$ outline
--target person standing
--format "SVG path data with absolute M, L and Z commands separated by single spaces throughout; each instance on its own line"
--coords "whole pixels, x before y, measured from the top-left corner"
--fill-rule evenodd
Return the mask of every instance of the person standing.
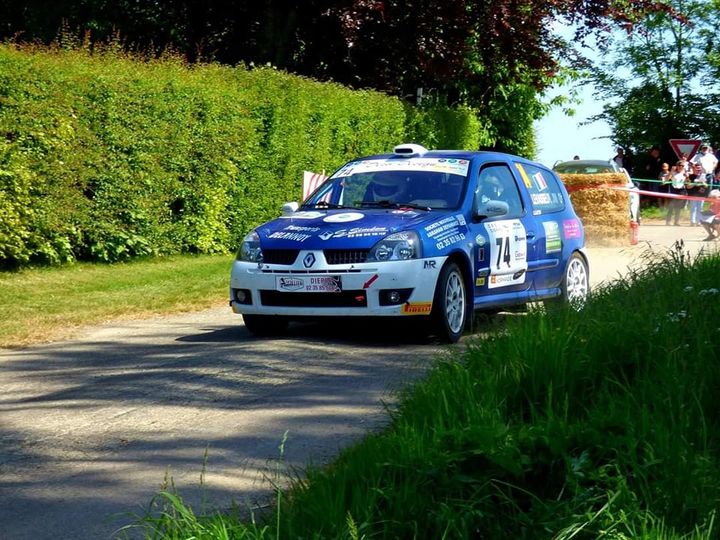
M 678 161 L 671 174 L 669 193 L 675 195 L 687 195 L 686 186 L 688 178 L 688 174 L 685 169 L 685 165 L 682 161 Z M 667 206 L 668 210 L 666 216 L 666 225 L 670 225 L 671 219 L 676 227 L 679 225 L 680 214 L 685 204 L 685 200 L 681 199 L 671 198 Z
M 668 193 L 670 185 L 671 179 L 671 173 L 669 164 L 663 161 L 659 174 L 657 175 L 657 179 L 659 182 L 657 191 L 661 193 Z M 668 199 L 660 196 L 658 203 L 659 207 L 664 207 L 668 204 Z
M 688 184 L 688 195 L 695 197 L 706 197 L 712 185 L 714 178 L 714 172 L 718 163 L 717 159 L 708 145 L 704 144 L 700 146 L 700 152 L 692 158 L 693 173 L 690 177 L 691 183 Z M 700 216 L 702 209 L 703 201 L 699 200 L 689 200 L 691 226 L 700 226 Z
M 620 168 L 624 168 L 629 174 L 632 172 L 629 158 L 625 154 L 623 147 L 616 147 L 616 155 L 612 159 L 618 166 Z

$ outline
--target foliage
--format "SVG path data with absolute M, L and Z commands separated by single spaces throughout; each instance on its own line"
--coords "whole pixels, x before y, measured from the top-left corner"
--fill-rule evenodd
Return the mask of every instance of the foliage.
M 649 14 L 667 11 L 665 3 L 648 0 L 601 0 L 590 2 L 579 0 L 340 0 L 245 1 L 239 0 L 212 0 L 200 3 L 183 0 L 157 0 L 152 2 L 92 0 L 60 0 L 49 7 L 43 2 L 21 3 L 4 0 L 0 2 L 0 36 L 21 40 L 39 39 L 48 44 L 55 38 L 64 20 L 66 27 L 87 33 L 87 39 L 94 44 L 121 34 L 124 47 L 131 50 L 176 50 L 192 61 L 214 60 L 233 65 L 242 62 L 274 66 L 321 80 L 333 80 L 354 88 L 372 88 L 412 101 L 420 87 L 433 102 L 471 107 L 490 136 L 489 146 L 531 157 L 535 150 L 532 123 L 545 112 L 539 97 L 554 80 L 568 48 L 553 33 L 553 22 L 575 24 L 580 37 L 592 32 L 603 32 L 612 22 L 628 23 Z
M 691 0 L 673 0 L 667 3 L 672 8 L 672 12 L 657 12 L 632 20 L 627 31 L 615 36 L 615 41 L 609 45 L 613 55 L 607 69 L 596 71 L 596 80 L 603 94 L 612 101 L 599 116 L 611 125 L 614 141 L 631 153 L 644 153 L 653 146 L 660 146 L 664 162 L 675 158 L 668 142 L 670 138 L 700 138 L 712 143 L 720 142 L 720 130 L 717 125 L 720 114 L 717 104 L 718 85 L 709 77 L 711 65 L 708 54 L 716 40 L 714 24 L 720 12 L 707 3 Z
M 276 516 L 281 515 L 280 529 L 287 538 L 577 538 L 717 539 L 716 511 L 720 502 L 720 432 L 715 395 L 720 379 L 717 363 L 720 356 L 714 339 L 720 310 L 716 277 L 720 269 L 718 256 L 690 260 L 680 244 L 663 256 L 647 253 L 649 265 L 596 292 L 580 315 L 572 310 L 536 311 L 517 317 L 438 362 L 426 377 L 404 391 L 389 427 L 348 449 L 327 467 L 310 467 L 304 479 L 296 479 L 282 506 L 269 515 L 262 534 L 273 535 Z M 172 523 L 163 522 L 147 537 L 180 538 Z M 260 532 L 254 521 L 245 529 L 249 535 Z M 228 516 L 228 526 L 238 527 L 236 516 Z M 184 529 L 187 538 L 199 527 Z
M 355 156 L 386 151 L 404 141 L 460 147 L 479 144 L 482 129 L 469 110 L 430 105 L 420 110 L 404 106 L 399 100 L 369 91 L 352 91 L 335 84 L 322 84 L 267 68 L 251 69 L 210 64 L 189 66 L 172 56 L 148 60 L 118 52 L 112 44 L 91 54 L 81 48 L 44 50 L 6 46 L 0 48 L 0 266 L 11 267 L 37 263 L 62 263 L 74 260 L 115 261 L 152 254 L 226 252 L 235 248 L 249 229 L 277 214 L 282 202 L 299 198 L 303 170 L 331 171 Z

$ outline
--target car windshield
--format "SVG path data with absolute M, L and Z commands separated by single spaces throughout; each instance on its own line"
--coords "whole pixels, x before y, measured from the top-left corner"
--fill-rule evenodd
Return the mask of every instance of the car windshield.
M 374 160 L 351 163 L 339 170 L 303 203 L 303 207 L 328 208 L 409 208 L 430 210 L 435 209 L 457 209 L 465 189 L 468 166 L 467 160 L 454 160 L 449 164 L 440 159 L 410 160 L 401 161 L 395 160 Z
M 618 171 L 609 163 L 584 163 L 570 162 L 568 163 L 562 163 L 555 166 L 553 170 L 558 173 L 590 174 L 611 173 Z

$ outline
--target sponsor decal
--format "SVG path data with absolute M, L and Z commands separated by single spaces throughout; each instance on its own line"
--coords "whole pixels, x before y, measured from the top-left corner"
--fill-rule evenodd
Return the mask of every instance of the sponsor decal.
M 304 257 L 303 262 L 303 264 L 305 268 L 309 268 L 313 266 L 316 261 L 315 255 L 313 253 L 309 253 Z
M 436 261 L 434 260 L 425 260 L 424 263 L 423 268 L 426 269 L 436 269 Z
M 532 183 L 525 170 L 523 166 L 519 163 L 515 163 L 515 166 L 519 173 L 525 185 L 528 189 L 532 188 Z
M 533 175 L 533 180 L 534 180 L 538 190 L 543 191 L 548 188 L 548 185 L 541 172 L 537 173 Z
M 475 283 L 477 287 L 481 287 L 485 285 L 486 279 L 485 281 L 485 277 L 477 277 Z
M 286 226 L 283 230 L 287 231 L 302 232 L 317 232 L 321 230 L 320 227 L 312 227 L 292 225 L 293 224 Z
M 478 234 L 475 238 L 475 241 L 478 246 L 484 246 L 486 242 L 486 238 L 482 235 Z
M 401 208 L 399 209 L 393 210 L 389 213 L 394 214 L 400 214 L 407 217 L 413 217 L 418 215 L 418 213 L 410 208 L 406 209 L 405 208 Z
M 341 281 L 340 276 L 320 276 L 318 277 L 310 277 L 305 286 L 305 292 L 341 292 Z
M 341 213 L 326 216 L 323 221 L 329 223 L 345 223 L 359 220 L 363 218 L 364 214 L 356 212 L 349 212 L 345 213 Z
M 490 274 L 488 284 L 489 288 L 515 285 L 524 283 L 527 269 L 527 245 L 525 228 L 519 220 L 502 220 L 485 224 L 488 235 L 488 244 L 489 250 L 488 259 Z
M 278 216 L 282 219 L 316 219 L 325 216 L 326 214 L 322 212 L 310 211 L 299 211 L 291 214 Z
M 386 227 L 367 227 L 365 228 L 358 227 L 350 229 L 341 229 L 333 233 L 331 232 L 325 232 L 318 236 L 323 240 L 327 240 L 331 238 L 354 238 L 378 236 L 386 236 L 389 232 Z
M 294 232 L 278 231 L 269 235 L 268 238 L 273 239 L 279 239 L 295 241 L 302 243 L 313 235 Z
M 465 240 L 465 233 L 455 233 L 437 240 L 436 244 L 436 249 L 440 250 L 446 248 L 455 243 Z
M 436 241 L 436 249 L 443 249 L 455 243 L 465 240 L 465 236 L 464 232 L 460 232 L 460 227 L 466 227 L 465 217 L 458 213 L 458 215 L 450 216 L 444 218 L 425 227 L 424 229 L 428 238 L 432 239 Z
M 276 277 L 276 288 L 278 291 L 291 292 L 341 292 L 342 288 L 341 276 L 334 276 L 325 275 L 321 276 L 308 276 L 298 277 L 280 276 Z
M 404 303 L 401 309 L 401 313 L 409 315 L 422 315 L 431 313 L 432 306 L 432 302 L 423 302 L 419 303 Z
M 563 220 L 563 234 L 565 239 L 582 238 L 582 232 L 580 227 L 580 223 L 575 219 L 568 220 Z
M 560 234 L 559 224 L 554 221 L 542 222 L 545 231 L 546 241 L 546 254 L 554 253 L 562 251 L 562 240 Z
M 532 193 L 531 196 L 532 203 L 537 206 L 548 205 L 552 204 L 552 200 L 549 193 Z
M 277 285 L 279 290 L 290 291 L 297 291 L 304 288 L 304 281 L 303 279 L 288 277 L 280 277 Z
M 346 165 L 334 174 L 332 178 L 341 177 L 347 177 L 354 174 L 378 172 L 381 171 L 415 171 L 420 170 L 434 172 L 455 174 L 462 176 L 466 176 L 469 168 L 469 162 L 465 160 L 434 158 L 411 158 L 402 160 L 392 159 L 375 159 L 353 162 Z

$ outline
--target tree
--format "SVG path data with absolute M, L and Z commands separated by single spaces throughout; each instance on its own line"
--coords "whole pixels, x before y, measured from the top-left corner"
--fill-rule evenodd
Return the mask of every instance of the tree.
M 615 143 L 641 156 L 654 145 L 661 146 L 665 161 L 675 157 L 667 142 L 671 138 L 700 138 L 707 141 L 718 142 L 717 84 L 709 78 L 708 43 L 719 12 L 709 9 L 708 4 L 693 0 L 670 0 L 671 11 L 651 13 L 644 17 L 633 20 L 624 33 L 616 35 L 607 45 L 613 59 L 606 69 L 597 71 L 594 79 L 603 96 L 612 101 L 598 117 L 607 121 L 611 126 Z
M 10 0 L 0 0 L 0 20 L 12 21 L 0 28 L 3 36 L 12 36 L 22 31 L 22 39 L 50 40 L 65 19 L 66 24 L 81 31 L 90 30 L 96 39 L 106 39 L 117 31 L 131 49 L 160 50 L 170 46 L 193 61 L 209 59 L 232 64 L 240 62 L 261 64 L 270 63 L 282 69 L 321 79 L 330 79 L 357 88 L 370 87 L 413 101 L 419 88 L 423 88 L 427 102 L 453 106 L 460 104 L 475 108 L 500 149 L 532 155 L 534 146 L 531 123 L 546 111 L 540 97 L 557 75 L 560 59 L 567 51 L 564 43 L 553 35 L 550 22 L 560 20 L 576 24 L 579 36 L 604 29 L 613 22 L 627 24 L 649 11 L 665 10 L 665 5 L 648 0 L 291 0 L 206 0 L 200 3 L 189 0 L 30 0 L 22 6 Z

